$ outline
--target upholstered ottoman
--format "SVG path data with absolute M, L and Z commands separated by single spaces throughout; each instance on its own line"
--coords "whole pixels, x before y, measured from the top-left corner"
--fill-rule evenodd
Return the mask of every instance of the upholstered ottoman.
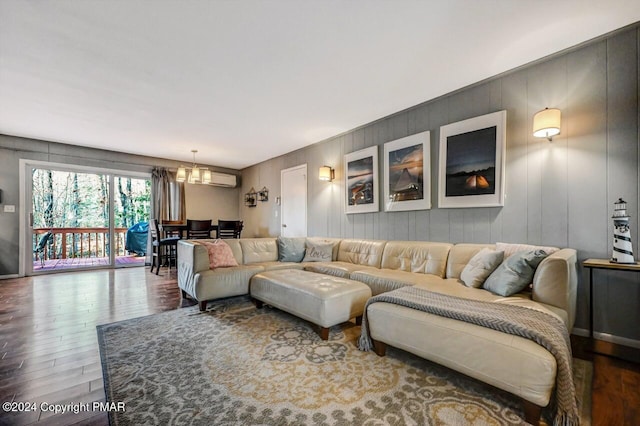
M 301 270 L 273 270 L 260 273 L 252 277 L 250 284 L 250 294 L 259 309 L 265 303 L 316 324 L 320 327 L 320 337 L 324 340 L 328 340 L 329 328 L 355 317 L 358 324 L 361 319 L 365 303 L 371 296 L 371 290 L 367 285 L 352 280 Z

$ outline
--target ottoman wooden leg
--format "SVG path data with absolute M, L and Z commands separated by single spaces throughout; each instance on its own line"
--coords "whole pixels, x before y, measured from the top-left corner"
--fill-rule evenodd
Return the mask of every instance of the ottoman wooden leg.
M 255 305 L 257 309 L 261 309 L 263 306 L 264 305 L 262 301 L 252 298 L 252 300 Z
M 206 310 L 207 302 L 208 301 L 200 301 L 199 304 L 199 310 L 202 312 Z
M 355 321 L 356 325 L 362 325 L 362 315 L 355 317 Z
M 329 328 L 324 327 L 320 327 L 319 332 L 319 334 L 322 340 L 328 340 L 329 334 Z
M 377 355 L 381 357 L 385 356 L 386 352 L 386 347 L 388 346 L 384 343 L 379 341 L 373 340 L 372 341 L 374 347 L 374 351 Z
M 525 420 L 529 423 L 536 426 L 540 424 L 540 420 L 542 408 L 533 403 L 523 399 L 523 407 L 525 416 Z

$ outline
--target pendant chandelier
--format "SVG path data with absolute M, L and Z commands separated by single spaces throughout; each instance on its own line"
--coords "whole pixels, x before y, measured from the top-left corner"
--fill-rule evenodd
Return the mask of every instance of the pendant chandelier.
M 210 184 L 212 179 L 211 172 L 208 168 L 199 168 L 195 161 L 195 154 L 199 151 L 195 150 L 190 150 L 193 154 L 193 164 L 190 169 L 180 165 L 178 169 L 176 177 L 176 181 L 181 182 L 185 182 L 193 184 Z

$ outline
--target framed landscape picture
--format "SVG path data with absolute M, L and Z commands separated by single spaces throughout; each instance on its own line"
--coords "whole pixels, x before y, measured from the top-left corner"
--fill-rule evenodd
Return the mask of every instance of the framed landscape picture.
M 377 212 L 379 203 L 378 198 L 378 155 L 377 146 L 373 146 L 362 150 L 351 153 L 345 155 L 345 162 L 346 208 L 346 214 L 357 213 Z
M 438 208 L 492 207 L 504 205 L 504 191 L 506 136 L 506 110 L 489 114 L 446 125 L 440 128 L 439 176 L 438 191 Z
M 431 208 L 430 152 L 430 131 L 420 133 L 393 141 L 384 144 L 384 211 L 426 210 Z

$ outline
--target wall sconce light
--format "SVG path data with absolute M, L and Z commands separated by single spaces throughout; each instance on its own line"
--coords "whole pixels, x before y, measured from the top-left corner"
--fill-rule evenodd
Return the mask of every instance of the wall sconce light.
M 545 137 L 550 141 L 552 141 L 552 137 L 560 133 L 561 119 L 561 110 L 553 108 L 552 109 L 546 108 L 545 109 L 536 113 L 533 119 L 533 135 L 536 137 Z
M 319 168 L 319 180 L 323 181 L 327 181 L 331 182 L 335 177 L 335 170 L 329 166 L 326 166 L 326 165 Z

